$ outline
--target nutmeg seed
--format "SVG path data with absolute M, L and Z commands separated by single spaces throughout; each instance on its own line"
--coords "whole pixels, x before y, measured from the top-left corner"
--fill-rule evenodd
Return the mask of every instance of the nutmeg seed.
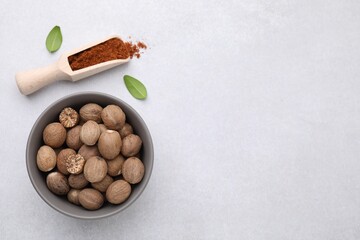
M 79 112 L 80 114 L 81 119 L 85 122 L 89 120 L 92 120 L 98 123 L 102 122 L 101 121 L 101 113 L 103 109 L 100 105 L 94 103 L 90 103 L 88 104 L 87 104 L 82 107 L 81 108 Z
M 47 176 L 46 181 L 47 185 L 50 191 L 58 195 L 65 195 L 69 192 L 70 188 L 66 177 L 62 174 L 59 172 L 52 172 Z
M 104 179 L 107 173 L 107 166 L 106 162 L 103 158 L 96 156 L 94 157 L 92 157 L 87 160 L 84 167 L 84 175 L 87 180 L 92 183 L 99 182 Z
M 60 151 L 57 157 L 57 168 L 61 173 L 65 175 L 69 175 L 70 174 L 67 169 L 66 165 L 66 161 L 69 156 L 71 155 L 75 155 L 76 153 L 73 149 L 69 148 L 67 148 Z
M 57 122 L 53 122 L 55 123 L 51 123 L 46 126 L 43 132 L 43 140 L 45 144 L 53 148 L 58 148 L 62 146 L 65 141 L 66 137 L 66 131 L 63 125 Z
M 99 182 L 93 183 L 91 183 L 91 186 L 101 192 L 106 192 L 107 189 L 110 184 L 114 181 L 113 178 L 108 175 L 106 175 L 104 179 Z
M 94 189 L 88 188 L 80 191 L 78 198 L 81 205 L 82 206 L 86 209 L 90 210 L 94 210 L 98 209 L 102 206 L 104 202 L 104 198 L 102 194 L 98 191 Z
M 130 157 L 124 161 L 122 168 L 122 174 L 125 180 L 130 183 L 133 184 L 139 183 L 142 179 L 144 175 L 145 169 L 145 168 L 141 160 L 135 157 Z
M 96 145 L 92 146 L 88 146 L 84 144 L 79 150 L 78 153 L 79 154 L 83 156 L 85 160 L 87 160 L 92 157 L 95 156 L 100 156 L 100 153 L 97 146 Z
M 68 201 L 76 205 L 80 205 L 78 195 L 79 197 L 80 190 L 76 189 L 72 189 L 68 192 L 67 197 Z
M 71 174 L 68 179 L 69 186 L 75 189 L 81 189 L 83 188 L 89 183 L 84 176 L 84 174 L 83 173 L 79 174 Z
M 119 131 L 119 133 L 122 139 L 129 135 L 133 133 L 133 129 L 131 125 L 129 123 L 125 123 L 125 124 Z
M 56 154 L 54 150 L 50 147 L 45 145 L 43 146 L 41 146 L 37 153 L 37 165 L 40 171 L 47 172 L 52 170 L 56 165 Z
M 98 148 L 100 153 L 104 158 L 108 159 L 112 159 L 119 155 L 121 149 L 122 143 L 122 141 L 118 132 L 113 130 L 107 130 L 107 131 L 101 134 L 99 138 L 98 144 Z
M 107 162 L 108 172 L 107 171 L 108 175 L 109 175 L 113 177 L 118 176 L 120 175 L 122 170 L 122 166 L 125 160 L 123 156 L 122 155 L 118 155 L 117 157 L 111 160 L 105 161 Z
M 98 124 L 94 121 L 90 120 L 83 125 L 80 131 L 80 140 L 85 144 L 90 146 L 95 145 L 100 135 L 100 128 Z
M 119 130 L 124 126 L 126 118 L 125 114 L 119 106 L 115 105 L 109 105 L 105 107 L 101 113 L 101 117 L 106 127 L 112 130 Z
M 114 181 L 108 188 L 106 192 L 106 198 L 110 203 L 115 204 L 119 204 L 125 201 L 130 195 L 131 191 L 131 187 L 129 183 L 123 180 L 116 180 L 118 181 Z
M 71 128 L 78 124 L 79 120 L 79 114 L 73 109 L 69 107 L 65 107 L 61 112 L 59 116 L 59 120 L 62 125 L 66 128 Z
M 142 141 L 140 137 L 138 135 L 132 134 L 130 134 L 123 139 L 122 138 L 122 143 L 121 152 L 123 156 L 128 157 L 135 156 L 140 150 L 142 145 Z
M 80 141 L 80 136 L 81 126 L 79 125 L 72 128 L 67 132 L 66 143 L 68 147 L 74 149 L 74 150 L 78 150 L 83 144 L 81 140 Z
M 77 155 L 72 155 L 68 156 L 68 157 L 66 161 L 66 167 L 68 172 L 72 174 L 78 174 L 82 172 L 84 167 L 85 161 L 85 159 L 79 154 L 75 154 Z

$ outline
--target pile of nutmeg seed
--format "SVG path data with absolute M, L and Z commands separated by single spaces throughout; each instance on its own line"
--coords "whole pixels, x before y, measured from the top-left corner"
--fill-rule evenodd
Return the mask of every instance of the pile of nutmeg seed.
M 145 168 L 141 160 L 140 152 L 142 145 L 142 140 L 138 135 L 134 134 L 132 126 L 126 122 L 126 115 L 118 105 L 108 105 L 104 108 L 95 103 L 88 103 L 80 108 L 79 112 L 70 107 L 64 108 L 59 115 L 59 121 L 48 124 L 43 131 L 43 144 L 37 152 L 37 165 L 40 171 L 48 173 L 46 177 L 46 183 L 50 191 L 58 195 L 67 195 L 68 201 L 89 210 L 99 209 L 107 201 L 112 204 L 119 204 L 125 201 L 131 194 L 132 185 L 139 183 L 144 176 Z

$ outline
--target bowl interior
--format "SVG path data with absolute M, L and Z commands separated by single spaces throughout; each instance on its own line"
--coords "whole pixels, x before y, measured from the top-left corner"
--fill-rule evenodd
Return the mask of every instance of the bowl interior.
M 38 118 L 33 127 L 29 136 L 26 152 L 26 160 L 28 173 L 31 181 L 34 187 L 43 200 L 49 205 L 58 211 L 69 216 L 85 219 L 96 219 L 112 215 L 123 210 L 134 202 L 140 195 L 148 183 L 151 174 L 153 163 L 153 146 L 151 137 L 148 129 L 144 121 L 136 111 L 126 103 L 119 99 L 107 94 L 94 92 L 86 92 L 67 96 L 50 105 Z M 98 104 L 103 107 L 110 104 L 114 104 L 120 106 L 125 113 L 127 121 L 132 125 L 135 133 L 140 136 L 143 142 L 141 158 L 145 166 L 145 174 L 143 180 L 138 184 L 132 186 L 132 192 L 129 198 L 123 203 L 119 205 L 113 205 L 106 202 L 102 208 L 95 211 L 86 210 L 67 201 L 66 196 L 62 197 L 56 195 L 49 191 L 46 185 L 46 174 L 38 170 L 36 163 L 36 157 L 38 149 L 44 144 L 42 138 L 42 133 L 47 124 L 58 120 L 58 116 L 62 109 L 69 106 L 78 111 L 83 105 L 91 102 Z

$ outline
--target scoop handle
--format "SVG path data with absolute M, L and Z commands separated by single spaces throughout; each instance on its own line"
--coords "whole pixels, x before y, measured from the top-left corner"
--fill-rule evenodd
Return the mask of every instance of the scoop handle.
M 52 83 L 56 81 L 63 80 L 69 80 L 69 76 L 60 70 L 58 66 L 58 63 L 54 63 L 54 64 L 44 67 L 17 73 L 15 77 L 16 79 L 17 85 L 20 91 L 24 95 L 28 95 Z

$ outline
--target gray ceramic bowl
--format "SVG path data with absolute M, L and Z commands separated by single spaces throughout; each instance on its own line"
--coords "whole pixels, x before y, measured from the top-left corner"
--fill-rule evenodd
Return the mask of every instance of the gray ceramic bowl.
M 36 121 L 30 133 L 27 144 L 26 157 L 27 170 L 31 181 L 35 189 L 43 200 L 50 206 L 56 210 L 66 215 L 77 218 L 84 219 L 97 219 L 113 215 L 120 212 L 132 204 L 141 194 L 144 190 L 149 180 L 152 170 L 154 158 L 153 146 L 151 136 L 145 123 L 138 113 L 131 107 L 123 101 L 117 98 L 107 94 L 95 92 L 84 92 L 67 96 L 58 100 L 45 109 Z M 138 185 L 133 185 L 133 189 L 129 198 L 123 203 L 119 205 L 112 205 L 106 202 L 103 207 L 95 211 L 86 210 L 79 206 L 74 205 L 68 202 L 66 198 L 58 196 L 49 191 L 46 185 L 46 175 L 38 170 L 36 163 L 37 150 L 43 145 L 42 132 L 46 125 L 54 121 L 58 121 L 58 116 L 62 109 L 68 106 L 72 107 L 77 110 L 85 104 L 91 102 L 96 103 L 104 107 L 109 104 L 115 104 L 121 107 L 125 113 L 128 121 L 134 128 L 134 132 L 140 136 L 143 140 L 142 155 L 142 160 L 145 166 L 145 174 L 143 179 Z

